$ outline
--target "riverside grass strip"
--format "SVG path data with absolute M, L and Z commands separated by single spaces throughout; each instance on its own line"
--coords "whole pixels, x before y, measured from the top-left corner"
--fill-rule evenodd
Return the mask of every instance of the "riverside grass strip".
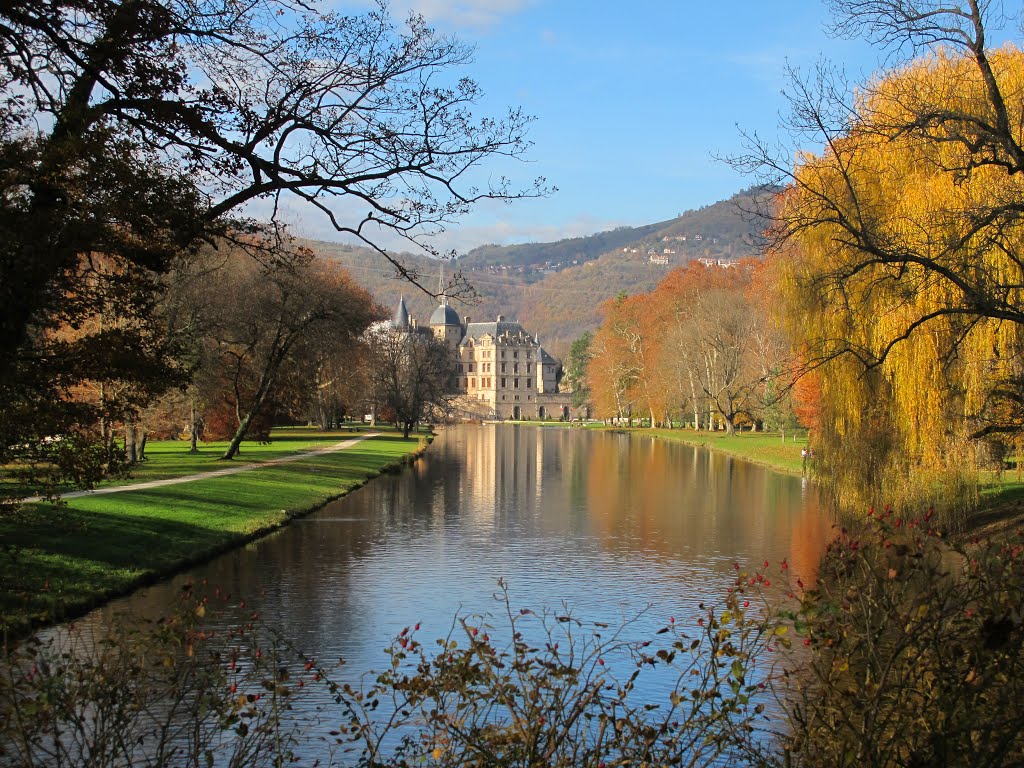
M 805 434 L 799 434 L 794 442 L 793 436 L 788 433 L 784 442 L 779 433 L 756 433 L 740 432 L 730 436 L 724 432 L 695 431 L 684 429 L 641 429 L 634 432 L 721 451 L 753 463 L 764 465 L 788 474 L 801 474 L 803 470 L 802 450 L 807 448 L 807 438 Z
M 60 507 L 45 502 L 26 505 L 20 513 L 0 520 L 0 632 L 8 639 L 21 637 L 32 628 L 72 618 L 109 599 L 155 581 L 276 528 L 364 484 L 369 479 L 400 465 L 424 446 L 423 438 L 387 432 L 336 452 L 310 456 L 287 463 L 254 468 L 243 473 L 154 488 L 72 498 Z M 223 469 L 226 463 L 216 461 L 223 449 L 208 444 L 200 455 L 187 454 L 188 444 L 178 440 L 147 445 L 147 460 L 132 479 L 137 482 Z M 313 440 L 296 429 L 275 433 L 271 444 L 247 446 L 239 465 L 324 447 L 361 435 L 348 431 L 316 433 Z
M 999 472 L 988 470 L 981 472 L 978 479 L 979 500 L 977 508 L 969 513 L 960 528 L 945 532 L 950 541 L 966 541 L 1004 536 L 1024 526 L 1024 473 L 1020 468 L 1020 458 L 1011 456 L 1013 468 Z M 767 466 L 777 471 L 799 475 L 803 470 L 801 451 L 807 447 L 807 436 L 801 432 L 794 441 L 790 434 L 783 443 L 779 433 L 758 433 L 740 432 L 730 436 L 724 433 L 695 432 L 690 430 L 638 429 L 633 432 L 718 450 L 751 462 Z

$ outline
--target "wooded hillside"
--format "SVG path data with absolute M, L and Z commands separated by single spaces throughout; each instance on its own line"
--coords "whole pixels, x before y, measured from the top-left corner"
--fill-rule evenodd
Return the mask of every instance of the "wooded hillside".
M 697 258 L 734 259 L 757 255 L 763 221 L 744 214 L 767 191 L 754 189 L 664 222 L 633 228 L 626 227 L 585 237 L 546 243 L 480 247 L 454 262 L 443 264 L 446 276 L 460 269 L 479 295 L 474 304 L 452 301 L 460 316 L 481 320 L 495 318 L 499 313 L 522 322 L 527 331 L 539 334 L 544 347 L 557 357 L 563 357 L 574 339 L 599 325 L 598 308 L 603 301 L 622 293 L 633 294 L 651 291 L 669 270 Z M 366 249 L 335 243 L 314 242 L 308 245 L 324 255 L 340 260 L 353 275 L 384 306 L 393 307 L 403 294 L 412 317 L 425 324 L 438 302 L 396 276 L 382 257 Z M 424 286 L 435 288 L 441 268 L 439 262 L 404 254 L 402 259 L 422 270 Z

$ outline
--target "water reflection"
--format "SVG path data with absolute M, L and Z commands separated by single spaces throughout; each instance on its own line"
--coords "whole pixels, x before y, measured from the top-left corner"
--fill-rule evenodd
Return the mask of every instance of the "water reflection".
M 672 615 L 682 622 L 698 613 L 698 602 L 720 600 L 734 580 L 736 561 L 744 568 L 788 558 L 791 573 L 809 580 L 831 533 L 831 520 L 802 480 L 691 446 L 627 434 L 573 429 L 484 425 L 446 429 L 418 462 L 398 475 L 386 476 L 280 531 L 175 579 L 117 602 L 79 622 L 87 630 L 110 623 L 115 611 L 157 616 L 172 610 L 184 583 L 201 583 L 227 611 L 216 620 L 226 626 L 247 622 L 254 609 L 303 653 L 328 662 L 343 656 L 348 662 L 341 674 L 351 682 L 367 670 L 385 666 L 384 646 L 404 627 L 419 622 L 424 642 L 448 634 L 455 616 L 502 613 L 494 598 L 499 577 L 511 585 L 512 609 L 571 606 L 577 616 L 613 624 L 634 619 L 626 639 L 648 639 Z M 676 673 L 661 667 L 644 674 L 637 691 L 643 701 L 662 701 L 676 682 Z M 330 695 L 313 692 L 295 712 L 300 718 L 331 707 Z
M 830 533 L 830 521 L 801 480 L 687 445 L 622 434 L 566 429 L 484 425 L 446 429 L 420 461 L 400 475 L 384 477 L 275 534 L 115 606 L 135 612 L 165 612 L 183 582 L 204 579 L 236 597 L 243 596 L 303 650 L 320 658 L 346 657 L 354 670 L 379 665 L 386 640 L 406 625 L 421 621 L 428 638 L 445 634 L 456 614 L 495 611 L 493 597 L 499 577 L 510 582 L 515 607 L 558 607 L 564 602 L 591 620 L 614 621 L 632 617 L 650 605 L 648 627 L 657 626 L 667 616 L 693 616 L 697 602 L 722 596 L 734 577 L 733 563 L 754 564 L 788 558 L 794 572 L 810 576 Z M 93 615 L 91 621 L 105 621 L 110 609 Z

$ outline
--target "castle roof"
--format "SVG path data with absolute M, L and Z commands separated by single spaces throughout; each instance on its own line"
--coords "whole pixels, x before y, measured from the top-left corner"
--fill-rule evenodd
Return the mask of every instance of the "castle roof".
M 465 334 L 463 340 L 464 345 L 470 337 L 479 339 L 485 335 L 489 335 L 496 340 L 505 334 L 512 336 L 522 335 L 526 335 L 520 323 L 512 321 L 506 321 L 503 320 L 494 322 L 472 322 L 467 325 Z
M 402 295 L 391 321 L 392 326 L 396 328 L 405 328 L 409 326 L 410 320 L 408 310 L 404 299 L 404 295 Z
M 448 326 L 453 325 L 461 326 L 461 320 L 457 312 L 445 301 L 434 310 L 429 320 L 429 325 L 433 326 L 440 325 Z

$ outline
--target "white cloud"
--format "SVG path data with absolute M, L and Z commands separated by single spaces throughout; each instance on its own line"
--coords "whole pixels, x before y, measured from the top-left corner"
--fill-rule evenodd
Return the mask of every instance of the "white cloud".
M 492 27 L 508 16 L 516 14 L 533 4 L 536 0 L 394 0 L 391 4 L 392 12 L 399 17 L 411 10 L 423 15 L 429 23 L 445 23 L 457 27 L 479 29 L 486 29 Z

